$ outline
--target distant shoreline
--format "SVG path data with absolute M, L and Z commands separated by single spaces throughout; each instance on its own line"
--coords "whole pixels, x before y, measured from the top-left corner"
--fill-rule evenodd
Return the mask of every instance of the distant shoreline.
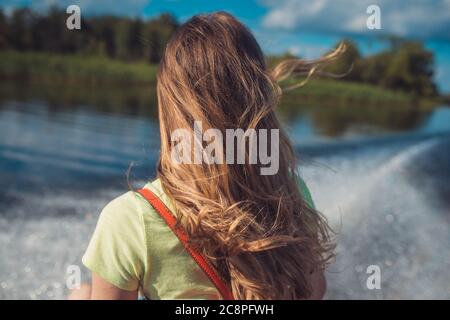
M 81 89 L 112 86 L 117 85 L 131 85 L 137 87 L 144 87 L 152 86 L 153 91 L 156 80 L 157 65 L 150 64 L 145 62 L 125 62 L 101 56 L 67 55 L 36 52 L 0 51 L 0 80 L 5 81 L 18 81 L 43 85 L 74 86 Z M 367 105 L 374 106 L 382 104 L 394 107 L 409 107 L 431 108 L 440 103 L 440 98 L 427 98 L 419 97 L 406 93 L 387 89 L 372 85 L 324 78 L 317 78 L 312 80 L 303 87 L 286 93 L 282 99 L 292 102 L 299 101 L 304 104 L 329 105 Z

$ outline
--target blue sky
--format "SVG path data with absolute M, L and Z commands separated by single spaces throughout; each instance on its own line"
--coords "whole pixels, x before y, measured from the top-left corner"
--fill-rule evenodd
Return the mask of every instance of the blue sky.
M 395 35 L 423 40 L 426 46 L 435 53 L 436 63 L 436 80 L 442 92 L 450 92 L 450 0 L 298 0 L 127 0 L 0 0 L 0 5 L 6 11 L 22 6 L 28 6 L 38 10 L 46 10 L 49 6 L 54 4 L 65 7 L 71 4 L 79 4 L 83 14 L 89 15 L 110 14 L 136 16 L 147 18 L 166 12 L 172 13 L 182 22 L 195 14 L 221 10 L 229 12 L 237 17 L 251 29 L 266 53 L 277 53 L 289 51 L 307 58 L 313 58 L 322 54 L 344 37 L 349 37 L 355 40 L 366 55 L 382 49 L 384 45 L 377 40 L 377 36 L 385 34 Z M 366 27 L 367 7 L 372 4 L 377 4 L 381 11 L 381 30 L 370 30 Z

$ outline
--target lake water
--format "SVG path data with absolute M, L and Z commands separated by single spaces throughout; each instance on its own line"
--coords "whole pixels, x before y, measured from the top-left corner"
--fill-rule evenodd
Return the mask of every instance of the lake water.
M 417 110 L 385 112 L 385 109 L 320 108 L 302 107 L 298 111 L 281 113 L 299 156 L 302 175 L 310 188 L 317 207 L 326 215 L 337 232 L 337 259 L 328 272 L 328 298 L 361 298 L 365 299 L 410 298 L 450 298 L 450 108 L 444 106 L 425 113 Z M 48 100 L 7 96 L 0 101 L 0 298 L 48 299 L 63 298 L 67 292 L 65 284 L 68 265 L 81 265 L 80 259 L 95 225 L 100 210 L 109 201 L 129 189 L 128 183 L 137 184 L 153 177 L 159 148 L 158 124 L 152 113 L 143 115 L 124 106 L 118 110 L 80 104 L 68 106 Z M 372 264 L 381 269 L 381 290 L 369 290 L 366 285 L 367 269 Z M 83 280 L 88 280 L 88 273 L 83 269 Z M 132 168 L 128 178 L 126 173 L 131 163 Z

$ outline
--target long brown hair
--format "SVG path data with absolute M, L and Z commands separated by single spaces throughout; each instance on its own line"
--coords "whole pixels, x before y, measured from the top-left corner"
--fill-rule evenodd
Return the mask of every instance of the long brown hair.
M 178 217 L 196 246 L 208 256 L 228 282 L 236 299 L 293 299 L 308 298 L 312 292 L 311 274 L 323 270 L 332 256 L 332 245 L 329 234 L 330 229 L 321 214 L 307 205 L 299 190 L 296 159 L 291 143 L 282 129 L 274 111 L 278 104 L 282 93 L 278 81 L 296 73 L 304 74 L 308 77 L 336 58 L 344 48 L 340 47 L 330 54 L 316 61 L 309 62 L 296 59 L 285 61 L 269 72 L 259 45 L 246 27 L 229 14 L 220 12 L 212 14 L 195 16 L 181 26 L 169 42 L 159 67 L 157 89 L 161 136 L 161 154 L 157 172 L 164 190 L 172 200 Z M 180 128 L 192 129 L 194 121 L 202 121 L 203 129 L 215 128 L 223 132 L 227 129 L 279 129 L 279 171 L 273 175 L 261 175 L 257 164 L 174 164 L 171 154 L 172 147 L 171 132 Z

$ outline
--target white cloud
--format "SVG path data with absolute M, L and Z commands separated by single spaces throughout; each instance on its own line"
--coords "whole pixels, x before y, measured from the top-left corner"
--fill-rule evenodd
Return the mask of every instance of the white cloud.
M 315 1 L 305 0 L 262 0 L 262 4 L 270 10 L 263 18 L 263 26 L 270 29 L 319 31 L 336 32 L 367 33 L 374 32 L 366 28 L 366 20 L 368 16 L 366 10 L 369 5 L 376 4 L 381 8 L 381 24 L 383 33 L 417 37 L 437 37 L 450 39 L 450 0 L 432 0 L 428 1 L 414 0 L 406 1 L 394 0 L 319 0 Z

